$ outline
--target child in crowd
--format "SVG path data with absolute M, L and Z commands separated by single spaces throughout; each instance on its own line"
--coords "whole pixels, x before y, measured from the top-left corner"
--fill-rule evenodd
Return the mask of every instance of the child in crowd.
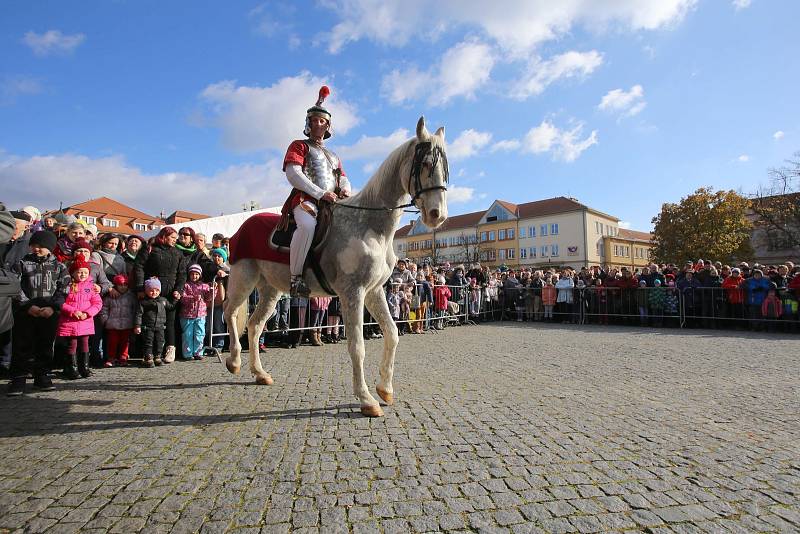
M 387 295 L 387 302 L 390 313 L 395 323 L 396 323 L 400 320 L 401 306 L 400 283 L 399 279 L 393 279 L 391 282 L 391 287 Z
M 554 319 L 553 314 L 553 310 L 556 304 L 557 296 L 557 290 L 551 278 L 546 281 L 545 285 L 542 289 L 542 300 L 544 308 L 544 322 L 553 322 Z
M 80 222 L 73 222 L 68 226 L 64 236 L 57 240 L 57 243 L 52 252 L 61 264 L 72 260 L 74 254 L 76 242 L 85 238 L 85 228 Z
M 64 370 L 64 377 L 70 380 L 76 379 L 80 376 L 87 379 L 92 373 L 89 364 L 89 336 L 94 335 L 94 316 L 99 313 L 103 305 L 102 299 L 95 290 L 93 282 L 89 279 L 90 273 L 90 265 L 82 257 L 78 256 L 70 263 L 69 272 L 72 278 L 64 303 L 61 308 L 58 322 L 57 335 L 64 340 L 66 345 L 68 362 Z
M 340 334 L 339 336 L 341 317 L 341 306 L 338 298 L 332 298 L 328 306 L 327 313 L 327 342 L 335 344 L 340 341 Z
M 321 328 L 325 319 L 325 315 L 331 300 L 331 297 L 311 297 L 310 301 L 310 305 L 312 317 L 312 321 L 311 325 L 313 329 L 311 332 L 311 344 L 315 346 L 320 346 L 323 344 L 321 338 Z
M 475 321 L 479 319 L 480 307 L 480 301 L 481 293 L 480 288 L 477 283 L 477 279 L 474 277 L 469 278 L 470 288 L 469 308 L 468 312 L 471 320 Z
M 401 297 L 400 304 L 400 320 L 399 331 L 401 335 L 409 332 L 409 324 L 411 313 L 411 308 L 413 293 L 414 283 L 412 282 L 401 285 L 401 289 L 400 293 Z
M 201 280 L 203 273 L 202 267 L 198 264 L 192 264 L 188 269 L 188 280 L 184 287 L 181 298 L 180 315 L 181 328 L 183 339 L 183 351 L 181 359 L 186 360 L 203 360 L 203 344 L 205 337 L 207 306 L 211 303 L 213 296 L 211 286 Z
M 761 317 L 767 321 L 767 327 L 768 331 L 775 331 L 776 321 L 781 318 L 783 311 L 783 304 L 778 295 L 776 287 L 771 287 L 768 291 L 761 305 Z
M 225 334 L 226 330 L 223 314 L 223 303 L 226 296 L 228 278 L 230 271 L 229 265 L 227 264 L 228 254 L 227 250 L 222 248 L 214 248 L 210 254 L 215 270 L 214 274 L 217 283 L 214 287 L 214 297 L 208 308 L 208 312 L 206 324 L 206 330 L 209 334 L 209 338 L 208 345 L 213 346 L 221 351 L 225 348 L 226 336 L 219 334 Z
M 112 280 L 114 288 L 119 296 L 115 299 L 108 294 L 103 300 L 103 307 L 100 314 L 101 321 L 104 326 L 107 337 L 106 367 L 116 366 L 125 367 L 128 362 L 130 337 L 134 324 L 138 301 L 134 292 L 129 291 L 129 277 L 124 274 L 117 274 Z
M 53 360 L 53 344 L 55 337 L 59 310 L 64 302 L 70 279 L 67 269 L 51 252 L 57 246 L 55 234 L 48 231 L 39 231 L 31 235 L 29 242 L 30 252 L 12 266 L 12 270 L 20 277 L 20 294 L 13 298 L 14 325 L 12 332 L 12 353 L 10 365 L 10 373 L 11 379 L 7 393 L 10 397 L 24 394 L 28 373 L 33 375 L 35 388 L 46 391 L 55 389 L 48 375 Z
M 639 287 L 637 290 L 636 298 L 640 319 L 640 324 L 643 326 L 647 326 L 649 321 L 648 310 L 649 291 L 646 280 L 643 279 L 639 281 Z
M 447 313 L 448 307 L 448 301 L 452 294 L 450 290 L 446 285 L 446 278 L 441 274 L 438 279 L 438 284 L 433 288 L 434 306 L 435 313 L 438 320 L 434 327 L 439 330 L 444 329 L 444 322 L 443 320 Z
M 141 346 L 144 359 L 143 366 L 150 368 L 162 364 L 161 355 L 164 344 L 164 335 L 166 327 L 167 311 L 172 309 L 176 306 L 161 295 L 161 283 L 157 277 L 151 277 L 144 282 L 145 297 L 140 301 L 135 320 L 134 333 L 141 336 Z

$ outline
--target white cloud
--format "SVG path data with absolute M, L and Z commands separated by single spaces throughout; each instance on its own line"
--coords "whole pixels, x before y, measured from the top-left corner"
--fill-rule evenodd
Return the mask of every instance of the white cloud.
M 627 221 L 619 221 L 618 226 L 619 228 L 624 229 L 630 229 L 631 227 L 631 223 Z
M 40 56 L 45 56 L 53 54 L 70 54 L 85 40 L 86 36 L 82 33 L 67 35 L 58 30 L 50 30 L 41 34 L 30 31 L 26 32 L 22 40 L 23 43 L 31 48 L 35 55 Z
M 367 175 L 371 175 L 376 171 L 379 166 L 379 162 L 373 161 L 364 165 L 362 168 L 363 173 Z
M 410 132 L 406 129 L 398 129 L 389 135 L 384 137 L 378 136 L 369 137 L 371 136 L 362 135 L 355 144 L 348 146 L 337 146 L 336 150 L 337 154 L 341 156 L 345 162 L 349 160 L 354 160 L 378 158 L 384 159 L 395 149 L 410 138 Z
M 453 160 L 465 159 L 474 155 L 491 141 L 492 134 L 488 132 L 481 132 L 473 129 L 469 129 L 462 132 L 448 147 L 448 157 Z
M 241 152 L 271 149 L 284 150 L 292 140 L 302 136 L 306 112 L 316 101 L 319 89 L 326 82 L 321 78 L 315 77 L 306 71 L 297 76 L 284 78 L 269 87 L 249 86 L 237 86 L 235 81 L 223 81 L 207 86 L 199 96 L 209 104 L 214 124 L 222 130 L 222 142 L 227 148 Z M 355 106 L 337 97 L 336 88 L 331 87 L 332 94 L 325 102 L 325 107 L 331 111 L 334 135 L 346 132 L 359 122 Z
M 642 111 L 646 105 L 644 98 L 643 86 L 636 84 L 627 92 L 622 89 L 615 89 L 610 91 L 602 98 L 598 109 L 612 113 L 619 113 L 621 117 L 630 117 L 635 115 Z
M 242 203 L 254 200 L 264 207 L 278 206 L 283 203 L 290 188 L 281 169 L 281 160 L 275 159 L 260 163 L 248 163 L 232 165 L 209 176 L 192 173 L 176 172 L 149 174 L 130 164 L 121 156 L 95 158 L 74 154 L 67 154 L 27 157 L 17 157 L 0 152 L 0 183 L 4 184 L 3 201 L 10 206 L 34 205 L 44 210 L 58 208 L 61 201 L 68 205 L 104 195 L 153 215 L 181 210 L 214 215 L 239 211 Z
M 696 5 L 697 0 L 574 0 L 567 2 L 554 2 L 547 0 L 508 0 L 501 2 L 486 2 L 482 0 L 441 0 L 432 3 L 420 0 L 386 0 L 382 2 L 371 0 L 325 0 L 324 5 L 331 9 L 339 21 L 329 33 L 319 36 L 322 41 L 327 42 L 329 52 L 338 53 L 350 42 L 366 39 L 388 46 L 403 47 L 412 39 L 432 40 L 447 31 L 461 26 L 468 31 L 475 30 L 514 57 L 524 57 L 542 43 L 560 38 L 578 25 L 594 31 L 603 31 L 611 27 L 631 31 L 660 29 L 676 24 Z
M 552 83 L 563 78 L 583 78 L 590 74 L 602 64 L 603 60 L 602 55 L 595 50 L 586 52 L 569 51 L 544 61 L 540 57 L 535 57 L 529 62 L 523 77 L 515 82 L 511 92 L 511 96 L 518 99 L 523 99 L 541 94 Z
M 751 4 L 751 0 L 733 0 L 732 3 L 736 11 L 737 11 L 748 8 Z
M 474 197 L 475 190 L 469 187 L 455 186 L 448 187 L 447 196 L 448 203 L 463 203 L 471 201 Z
M 749 155 L 745 154 L 741 154 L 743 155 L 738 156 L 737 161 L 743 163 L 748 162 L 750 159 Z
M 421 71 L 415 64 L 404 70 L 395 69 L 383 78 L 380 92 L 394 104 L 401 104 L 407 101 L 426 99 L 430 105 L 442 105 L 459 96 L 473 99 L 475 91 L 488 82 L 495 60 L 490 47 L 482 43 L 471 41 L 465 41 L 454 46 L 445 52 L 438 63 L 426 71 Z
M 553 159 L 568 162 L 574 161 L 587 149 L 598 142 L 597 130 L 593 130 L 585 139 L 579 139 L 583 134 L 583 123 L 579 123 L 570 130 L 560 129 L 548 120 L 543 120 L 541 124 L 533 128 L 527 133 L 522 142 L 522 151 L 536 154 L 551 153 Z
M 513 140 L 502 140 L 496 143 L 491 147 L 490 152 L 493 153 L 500 151 L 514 151 L 519 149 L 521 145 L 519 140 L 511 139 Z
M 773 135 L 773 138 L 776 140 L 780 140 L 780 139 L 784 138 L 785 134 L 784 132 L 779 130 L 780 131 L 776 131 Z
M 27 76 L 8 76 L 0 80 L 0 105 L 9 105 L 14 103 L 19 96 L 37 94 L 41 93 L 44 90 L 41 84 L 37 79 Z

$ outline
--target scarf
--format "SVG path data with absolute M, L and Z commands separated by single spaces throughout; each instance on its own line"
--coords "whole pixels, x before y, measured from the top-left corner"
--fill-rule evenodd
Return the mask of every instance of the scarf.
M 190 253 L 188 254 L 194 253 L 197 249 L 195 245 L 193 244 L 189 247 L 185 247 L 177 243 L 176 243 L 175 247 L 185 253 Z

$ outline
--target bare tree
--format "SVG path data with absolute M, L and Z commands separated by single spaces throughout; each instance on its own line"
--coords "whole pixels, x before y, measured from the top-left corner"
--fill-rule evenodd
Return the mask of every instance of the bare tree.
M 800 150 L 781 167 L 769 169 L 769 181 L 767 185 L 759 187 L 757 191 L 751 196 L 751 209 L 756 216 L 755 226 L 763 232 L 770 248 L 775 249 L 800 249 Z

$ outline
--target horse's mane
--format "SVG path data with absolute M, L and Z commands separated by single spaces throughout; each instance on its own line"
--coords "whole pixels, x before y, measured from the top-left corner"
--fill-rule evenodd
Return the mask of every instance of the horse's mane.
M 382 206 L 383 193 L 385 193 L 387 182 L 391 180 L 396 180 L 398 175 L 403 179 L 404 174 L 403 163 L 408 160 L 407 155 L 414 147 L 417 137 L 413 137 L 392 151 L 367 182 L 362 190 L 352 197 L 344 201 L 348 204 L 366 206 Z M 407 174 L 410 174 L 410 165 L 405 165 L 409 167 Z

